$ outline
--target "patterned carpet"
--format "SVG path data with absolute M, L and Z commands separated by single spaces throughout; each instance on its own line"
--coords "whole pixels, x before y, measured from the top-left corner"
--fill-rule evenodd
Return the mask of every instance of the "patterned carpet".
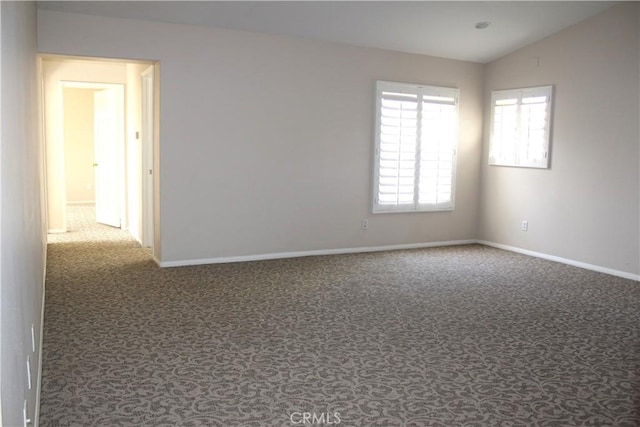
M 66 212 L 67 222 L 67 233 L 48 234 L 48 243 L 65 243 L 74 242 L 78 243 L 85 242 L 102 242 L 106 241 L 115 242 L 122 242 L 131 241 L 132 237 L 129 233 L 118 228 L 103 225 L 96 222 L 96 214 L 94 205 L 73 205 L 68 207 Z
M 49 244 L 45 318 L 41 426 L 293 426 L 300 425 L 397 426 L 640 426 L 640 283 L 478 245 L 161 269 L 152 262 L 150 254 L 122 231 L 91 224 L 90 241 L 60 241 Z

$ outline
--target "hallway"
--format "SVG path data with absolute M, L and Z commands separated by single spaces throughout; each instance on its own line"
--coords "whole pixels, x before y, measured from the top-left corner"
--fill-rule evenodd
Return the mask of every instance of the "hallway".
M 48 234 L 48 244 L 80 242 L 93 242 L 116 241 L 126 242 L 134 239 L 130 233 L 121 229 L 97 223 L 95 209 L 94 205 L 73 205 L 67 207 L 66 211 L 68 228 L 67 233 L 56 233 Z

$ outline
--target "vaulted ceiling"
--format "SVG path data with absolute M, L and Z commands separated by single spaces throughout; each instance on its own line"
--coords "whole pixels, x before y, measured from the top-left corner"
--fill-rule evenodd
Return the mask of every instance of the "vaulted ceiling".
M 58 11 L 182 24 L 206 26 L 302 37 L 369 47 L 373 47 L 482 63 L 486 63 L 546 37 L 601 12 L 617 3 L 608 1 L 341 1 L 94 1 L 38 1 L 38 8 Z M 476 25 L 482 22 L 490 23 L 486 29 L 476 29 Z

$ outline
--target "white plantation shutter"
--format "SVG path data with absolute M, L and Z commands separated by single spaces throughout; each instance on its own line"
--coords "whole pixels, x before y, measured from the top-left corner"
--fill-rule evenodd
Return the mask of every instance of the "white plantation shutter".
M 416 175 L 415 167 L 417 154 L 418 116 L 418 98 L 416 93 L 405 93 L 397 92 L 383 92 L 380 100 L 379 163 L 378 161 L 379 178 L 378 195 L 379 203 L 387 205 L 413 205 L 415 196 L 414 190 Z
M 506 164 L 516 158 L 516 144 L 510 143 L 517 140 L 516 136 L 518 131 L 517 121 L 518 115 L 518 98 L 509 97 L 502 99 L 494 99 L 493 104 L 492 133 L 490 155 L 490 163 L 495 164 Z
M 434 96 L 422 95 L 422 127 L 420 177 L 418 202 L 420 206 L 435 209 L 449 209 L 453 207 L 453 182 L 457 129 L 457 93 L 452 96 Z
M 377 82 L 377 116 L 374 212 L 445 210 L 453 209 L 453 202 L 457 125 L 457 89 L 384 82 Z
M 497 91 L 492 92 L 491 133 L 489 163 L 494 165 L 548 168 L 552 91 L 552 85 L 532 88 Z

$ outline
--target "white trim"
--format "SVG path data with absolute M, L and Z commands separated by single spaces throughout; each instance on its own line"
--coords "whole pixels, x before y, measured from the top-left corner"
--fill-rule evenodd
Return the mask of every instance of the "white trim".
M 211 258 L 170 261 L 162 261 L 153 255 L 153 259 L 160 268 L 242 262 L 314 256 L 333 255 L 401 250 L 475 244 L 479 244 L 547 260 L 619 277 L 636 281 L 640 281 L 640 275 L 591 264 L 507 245 L 475 239 L 444 241 L 423 243 L 391 245 L 370 247 L 362 247 L 304 251 L 287 252 Z
M 140 74 L 140 86 L 141 138 L 138 142 L 141 144 L 140 169 L 140 192 L 139 231 L 141 245 L 145 247 L 151 247 L 153 252 L 155 250 L 154 225 L 154 184 L 156 172 L 154 166 L 155 111 L 155 101 L 156 97 L 155 88 L 155 66 L 151 65 Z
M 640 275 L 622 271 L 578 261 L 538 252 L 511 246 L 482 240 L 477 240 L 476 243 L 505 250 L 556 262 L 590 270 L 615 276 L 636 281 L 640 281 Z
M 60 80 L 60 82 L 64 88 L 85 89 L 94 89 L 98 90 L 115 88 L 113 87 L 117 86 L 124 86 L 124 83 L 107 83 L 87 81 L 78 81 L 64 80 Z
M 67 230 L 65 229 L 50 229 L 46 232 L 49 234 L 63 234 L 67 232 Z
M 446 241 L 423 243 L 390 245 L 384 246 L 366 247 L 346 248 L 319 250 L 261 254 L 253 255 L 224 257 L 201 259 L 170 261 L 160 261 L 154 257 L 155 262 L 161 267 L 174 267 L 226 263 L 253 261 L 314 256 L 375 252 L 409 249 L 414 249 L 446 246 L 465 245 L 477 243 L 477 240 L 458 240 L 454 241 Z

